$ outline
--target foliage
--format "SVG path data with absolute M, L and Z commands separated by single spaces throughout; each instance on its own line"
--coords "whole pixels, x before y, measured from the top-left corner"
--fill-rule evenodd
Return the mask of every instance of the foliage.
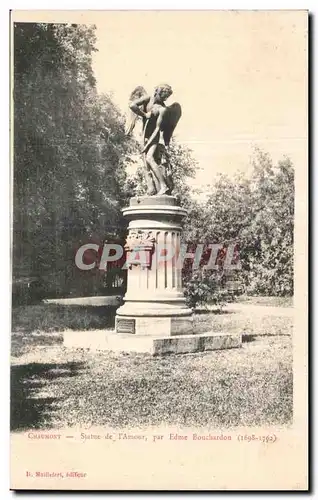
M 184 292 L 188 306 L 194 309 L 200 306 L 205 306 L 208 304 L 217 306 L 221 308 L 227 303 L 233 301 L 236 297 L 242 293 L 241 287 L 237 285 L 235 278 L 235 273 L 226 272 L 224 265 L 227 249 L 224 248 L 219 251 L 216 261 L 218 270 L 205 269 L 203 264 L 207 262 L 206 255 L 208 259 L 211 253 L 207 251 L 201 262 L 197 269 L 192 269 L 192 263 L 186 263 L 183 269 L 183 280 Z M 229 278 L 233 279 L 231 282 Z
M 247 246 L 252 247 L 254 238 L 255 249 L 248 254 L 243 254 L 249 293 L 263 295 L 274 295 L 278 296 L 293 295 L 293 266 L 294 240 L 293 236 L 294 228 L 294 169 L 289 159 L 281 160 L 275 168 L 266 155 L 260 153 L 258 163 L 254 162 L 254 175 L 252 179 L 253 187 L 253 200 L 255 217 L 250 221 L 250 228 L 245 227 L 242 233 L 242 240 L 247 242 Z
M 142 194 L 144 189 L 142 170 L 137 142 L 124 135 L 124 119 L 108 95 L 98 95 L 92 68 L 92 57 L 95 50 L 95 27 L 70 24 L 18 23 L 14 25 L 14 100 L 13 279 L 28 277 L 34 284 L 41 277 L 41 294 L 49 296 L 96 293 L 104 287 L 106 279 L 101 272 L 87 273 L 78 270 L 74 264 L 75 253 L 82 244 L 92 242 L 101 245 L 107 240 L 121 241 L 126 229 L 120 210 L 130 196 Z M 188 148 L 173 141 L 169 147 L 170 161 L 175 185 L 173 193 L 187 210 L 188 214 L 183 223 L 183 241 L 194 243 L 239 243 L 242 267 L 241 278 L 248 293 L 282 296 L 293 295 L 294 167 L 287 157 L 274 166 L 268 155 L 259 150 L 255 151 L 252 176 L 237 174 L 234 179 L 222 174 L 211 188 L 206 200 L 198 199 L 187 183 L 199 167 Z M 191 304 L 203 303 L 208 300 L 217 303 L 224 301 L 224 273 L 220 276 L 199 272 L 192 274 L 188 271 L 183 275 L 187 298 Z M 127 175 L 127 166 L 138 164 L 135 174 Z
M 102 243 L 104 237 L 120 236 L 122 227 L 120 208 L 125 199 L 124 186 L 126 177 L 125 168 L 134 145 L 124 136 L 124 120 L 108 95 L 98 95 L 92 70 L 92 55 L 95 50 L 95 28 L 82 25 L 27 23 L 14 24 L 14 198 L 13 277 L 24 275 L 42 278 L 47 295 L 62 295 L 75 289 L 83 291 L 83 278 L 89 290 L 94 280 L 88 281 L 74 265 L 75 252 L 82 244 L 92 240 L 98 244 Z M 96 275 L 95 285 L 99 286 L 101 279 Z
M 285 158 L 274 166 L 269 156 L 260 150 L 256 150 L 253 161 L 253 174 L 249 177 L 240 173 L 233 178 L 221 174 L 217 181 L 212 187 L 206 202 L 197 204 L 188 218 L 187 237 L 193 241 L 204 243 L 219 243 L 223 244 L 238 243 L 240 250 L 240 259 L 242 266 L 241 278 L 248 293 L 253 294 L 284 296 L 293 294 L 293 235 L 294 213 L 294 167 L 289 159 Z
M 215 272 L 205 272 L 201 269 L 198 269 L 185 275 L 183 280 L 184 288 L 184 292 L 188 306 L 194 309 L 198 306 L 209 304 L 212 304 L 221 306 L 225 304 L 226 300 L 227 291 L 222 288 L 221 278 L 219 274 Z

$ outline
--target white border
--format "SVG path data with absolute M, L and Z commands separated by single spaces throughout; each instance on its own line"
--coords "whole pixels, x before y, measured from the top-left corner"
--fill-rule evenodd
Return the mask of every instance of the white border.
M 3 68 L 3 74 L 1 80 L 1 136 L 1 165 L 0 202 L 1 206 L 0 215 L 3 243 L 1 247 L 0 261 L 2 265 L 1 270 L 0 316 L 2 320 L 1 339 L 1 385 L 2 389 L 1 398 L 2 407 L 1 416 L 2 444 L 1 448 L 3 452 L 2 468 L 0 476 L 0 488 L 1 500 L 11 497 L 13 493 L 9 491 L 9 385 L 10 319 L 10 295 L 9 291 L 10 275 L 10 251 L 7 244 L 10 232 L 9 219 L 9 126 L 9 80 L 8 76 L 9 64 L 9 10 L 43 9 L 54 10 L 105 10 L 109 9 L 118 10 L 179 10 L 183 9 L 192 10 L 205 9 L 222 10 L 226 9 L 239 10 L 266 10 L 290 9 L 309 10 L 314 16 L 317 12 L 316 3 L 312 0 L 307 2 L 295 1 L 286 2 L 269 0 L 249 1 L 214 1 L 204 0 L 188 1 L 184 0 L 179 2 L 170 0 L 153 1 L 150 6 L 149 1 L 109 0 L 72 1 L 68 0 L 55 0 L 51 7 L 39 0 L 34 0 L 27 2 L 19 0 L 9 2 L 5 1 L 0 4 L 0 39 L 1 61 Z M 313 206 L 312 223 L 317 222 L 317 204 L 314 200 L 317 196 L 317 177 L 313 171 L 312 179 L 314 183 L 315 193 L 313 197 Z M 312 154 L 311 163 L 313 170 L 316 158 L 314 147 L 317 142 L 317 130 L 313 130 L 312 139 Z M 316 56 L 312 62 L 312 75 L 315 82 L 316 71 Z M 312 122 L 316 114 L 316 103 L 312 95 Z M 318 477 L 317 460 L 313 468 L 312 480 Z M 314 296 L 312 306 L 312 313 L 318 309 L 318 301 Z M 314 264 L 311 273 L 315 285 L 317 276 L 316 267 Z M 317 245 L 317 231 L 313 231 L 313 250 Z M 314 39 L 311 58 L 317 53 L 317 43 Z M 317 342 L 315 342 L 313 360 L 317 359 Z M 32 498 L 38 498 L 45 495 L 39 494 L 28 494 Z M 315 325 L 313 321 L 313 335 L 315 332 Z M 313 398 L 315 409 L 317 401 Z M 66 493 L 59 496 L 67 498 Z M 279 496 L 271 494 L 272 499 Z M 314 447 L 316 452 L 317 440 Z M 220 495 L 213 493 L 214 497 Z M 88 493 L 84 497 L 92 495 Z

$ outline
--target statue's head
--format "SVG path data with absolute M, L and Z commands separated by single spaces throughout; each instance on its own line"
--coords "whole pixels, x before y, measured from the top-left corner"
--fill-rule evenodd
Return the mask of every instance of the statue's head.
M 130 101 L 132 101 L 141 97 L 147 94 L 146 90 L 141 86 L 137 86 L 133 91 L 130 96 Z
M 163 102 L 170 96 L 171 96 L 173 92 L 171 86 L 167 84 L 161 84 L 156 87 L 154 93 L 155 98 L 157 98 L 161 100 Z

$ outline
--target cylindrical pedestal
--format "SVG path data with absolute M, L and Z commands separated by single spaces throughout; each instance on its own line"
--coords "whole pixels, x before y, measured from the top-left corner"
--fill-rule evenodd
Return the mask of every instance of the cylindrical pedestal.
M 128 233 L 126 244 L 128 277 L 127 282 L 127 292 L 124 298 L 124 305 L 117 310 L 116 321 L 116 333 L 132 333 L 142 335 L 161 335 L 166 336 L 192 333 L 193 327 L 192 311 L 186 305 L 182 287 L 181 270 L 182 264 L 178 261 L 180 248 L 181 228 L 180 222 L 186 214 L 185 210 L 178 206 L 175 197 L 165 195 L 159 196 L 132 198 L 129 206 L 123 210 L 124 216 L 129 220 Z

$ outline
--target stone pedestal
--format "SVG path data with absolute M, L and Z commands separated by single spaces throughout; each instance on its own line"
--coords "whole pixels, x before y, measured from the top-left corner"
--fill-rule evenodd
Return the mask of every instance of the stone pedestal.
M 129 221 L 126 245 L 128 277 L 127 282 L 127 292 L 124 298 L 124 305 L 117 310 L 116 321 L 116 334 L 150 335 L 167 336 L 193 334 L 193 321 L 192 312 L 186 305 L 182 289 L 181 266 L 178 262 L 181 234 L 181 221 L 187 212 L 179 206 L 175 198 L 171 196 L 163 196 L 147 196 L 131 199 L 130 206 L 123 210 L 124 217 Z
M 83 348 L 119 352 L 129 352 L 148 353 L 153 355 L 184 354 L 242 347 L 242 334 L 234 334 L 209 331 L 198 335 L 193 331 L 193 317 L 191 309 L 187 307 L 183 293 L 181 276 L 182 263 L 178 262 L 181 236 L 181 221 L 187 212 L 180 207 L 173 196 L 136 197 L 130 200 L 130 206 L 122 211 L 129 222 L 126 245 L 128 277 L 127 293 L 124 298 L 124 305 L 117 310 L 115 331 L 64 331 L 64 346 L 71 348 Z M 160 256 L 168 251 L 165 260 Z

